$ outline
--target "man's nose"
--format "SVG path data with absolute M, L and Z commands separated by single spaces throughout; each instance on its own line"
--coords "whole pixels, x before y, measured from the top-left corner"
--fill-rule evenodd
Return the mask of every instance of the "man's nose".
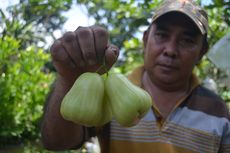
M 164 51 L 164 55 L 169 56 L 174 58 L 178 56 L 178 44 L 176 40 L 169 40 L 165 45 Z

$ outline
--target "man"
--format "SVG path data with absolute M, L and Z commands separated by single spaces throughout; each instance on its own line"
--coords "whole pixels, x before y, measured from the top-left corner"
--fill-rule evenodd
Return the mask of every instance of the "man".
M 144 65 L 137 68 L 129 75 L 129 79 L 136 85 L 141 87 L 147 91 L 151 96 L 153 100 L 153 107 L 141 121 L 135 126 L 128 128 L 121 127 L 114 119 L 107 125 L 98 130 L 69 122 L 63 119 L 60 114 L 60 105 L 61 101 L 70 88 L 77 77 L 81 74 L 88 71 L 96 71 L 101 65 L 104 57 L 108 69 L 113 65 L 117 58 L 118 54 L 118 49 L 113 45 L 108 44 L 108 35 L 106 31 L 99 27 L 82 27 L 73 32 L 66 33 L 63 37 L 55 42 L 51 48 L 51 52 L 54 65 L 57 70 L 58 74 L 54 90 L 47 103 L 42 126 L 42 139 L 45 147 L 52 150 L 61 150 L 75 148 L 79 147 L 92 136 L 98 135 L 102 151 L 103 153 L 125 153 L 129 152 L 136 153 L 225 153 L 230 152 L 230 116 L 227 108 L 222 99 L 210 91 L 201 86 L 197 78 L 192 72 L 194 67 L 202 58 L 208 49 L 207 37 L 208 25 L 207 15 L 200 7 L 190 0 L 171 0 L 165 2 L 155 13 L 151 24 L 143 36 L 144 48 Z

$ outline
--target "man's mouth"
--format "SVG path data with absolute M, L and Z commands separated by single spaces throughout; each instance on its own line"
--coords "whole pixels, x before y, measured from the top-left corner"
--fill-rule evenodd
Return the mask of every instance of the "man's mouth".
M 177 70 L 178 68 L 174 65 L 169 64 L 165 64 L 161 63 L 162 64 L 158 64 L 158 65 L 162 70 L 167 71 Z

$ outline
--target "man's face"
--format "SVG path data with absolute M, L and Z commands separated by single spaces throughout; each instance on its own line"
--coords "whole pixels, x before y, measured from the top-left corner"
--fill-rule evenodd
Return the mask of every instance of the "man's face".
M 160 81 L 167 84 L 174 83 L 182 81 L 187 82 L 191 75 L 193 69 L 196 63 L 198 62 L 202 55 L 201 52 L 202 51 L 203 37 L 193 22 L 188 18 L 182 14 L 178 13 L 169 13 L 161 17 L 154 23 L 152 25 L 150 29 L 144 38 L 145 49 L 144 52 L 145 67 L 152 81 Z

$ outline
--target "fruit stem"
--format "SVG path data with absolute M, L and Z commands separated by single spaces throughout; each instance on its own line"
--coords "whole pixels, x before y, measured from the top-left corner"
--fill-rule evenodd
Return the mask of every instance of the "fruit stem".
M 96 71 L 96 73 L 100 73 L 98 72 L 103 68 L 106 73 L 106 77 L 108 77 L 109 73 L 108 74 L 108 69 L 107 69 L 105 61 L 105 57 L 104 56 L 102 64 Z
M 97 74 L 103 67 L 104 69 L 104 65 L 101 65 L 96 71 Z
M 109 73 L 108 74 L 108 70 L 105 63 L 105 59 L 104 57 L 103 63 L 104 69 L 106 73 L 106 77 L 108 77 Z

